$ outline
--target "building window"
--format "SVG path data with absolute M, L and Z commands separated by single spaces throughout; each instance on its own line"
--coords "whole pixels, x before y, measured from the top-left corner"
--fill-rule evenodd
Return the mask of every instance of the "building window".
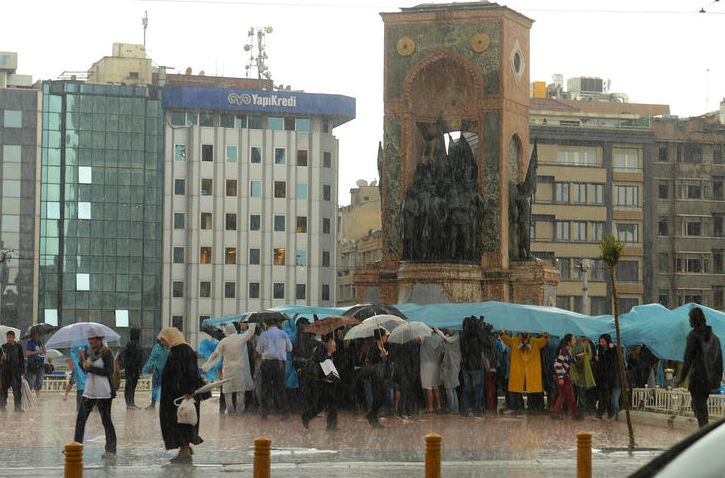
M 299 233 L 306 233 L 307 231 L 307 217 L 305 216 L 297 216 L 297 221 L 296 232 Z
M 669 254 L 665 252 L 662 252 L 658 253 L 658 271 L 661 272 L 668 272 L 670 271 Z
M 577 242 L 583 242 L 587 241 L 586 228 L 586 222 L 582 221 L 572 221 L 573 240 Z
M 92 219 L 92 206 L 90 202 L 78 202 L 78 219 Z
M 296 198 L 302 200 L 306 200 L 307 198 L 307 184 L 305 183 L 297 183 L 296 188 Z
M 250 282 L 249 285 L 249 298 L 256 299 L 260 298 L 260 284 L 257 282 Z
M 725 177 L 721 176 L 713 176 L 713 184 L 712 191 L 713 199 L 720 200 L 724 200 L 724 191 Z
M 555 185 L 555 202 L 560 203 L 569 203 L 569 183 L 556 182 Z
M 185 179 L 175 179 L 174 182 L 174 194 L 177 195 L 185 195 Z
M 330 220 L 330 218 L 323 218 L 322 229 L 322 233 L 325 234 L 330 234 L 331 225 Z
M 603 197 L 603 184 L 590 184 L 589 186 L 591 198 L 590 199 L 591 204 L 604 204 Z
M 250 150 L 250 162 L 254 164 L 261 163 L 262 154 L 261 153 L 261 147 L 252 146 Z
M 289 116 L 284 118 L 284 129 L 287 131 L 294 131 L 295 129 L 295 118 L 293 117 L 289 117 Z
M 596 155 L 593 151 L 565 150 L 561 150 L 557 152 L 557 163 L 561 164 L 579 166 L 596 166 Z
M 321 287 L 321 300 L 324 301 L 329 301 L 330 299 L 330 288 L 329 284 L 322 284 Z
M 698 182 L 694 184 L 686 184 L 686 199 L 702 199 L 702 185 Z
M 658 198 L 661 199 L 668 199 L 669 195 L 669 182 L 666 180 L 659 180 L 658 185 Z
M 22 128 L 22 111 L 16 110 L 4 110 L 4 128 Z
M 225 248 L 225 264 L 230 265 L 235 265 L 237 262 L 237 249 L 234 247 L 229 247 Z
M 713 265 L 713 269 L 712 274 L 721 274 L 724 272 L 723 265 L 723 259 L 724 253 L 723 249 L 712 249 Z
M 209 230 L 213 228 L 213 222 L 212 213 L 206 212 L 202 212 L 201 215 L 201 223 L 200 228 L 203 230 Z
M 189 126 L 196 126 L 198 123 L 198 113 L 194 112 L 187 112 L 186 115 L 186 125 Z
M 250 196 L 253 197 L 261 197 L 261 181 L 256 180 L 252 180 L 251 182 L 250 180 Z
M 600 259 L 590 259 L 590 281 L 601 282 L 607 280 L 608 277 L 607 274 L 608 269 L 605 267 L 605 263 Z
M 208 112 L 201 112 L 200 115 L 199 122 L 200 126 L 205 127 L 213 127 L 214 123 L 213 118 L 214 120 L 213 114 Z
M 86 273 L 77 273 L 76 276 L 76 291 L 90 291 L 90 274 Z
M 590 298 L 590 314 L 594 316 L 609 314 L 610 308 L 611 303 L 609 297 L 604 297 L 594 296 Z
M 202 144 L 201 149 L 202 155 L 202 161 L 207 162 L 212 162 L 213 160 L 213 145 L 207 144 Z
M 237 146 L 229 145 L 227 146 L 226 147 L 226 162 L 235 163 L 237 162 Z
M 237 214 L 235 213 L 226 213 L 225 229 L 229 231 L 236 231 L 237 229 Z
M 323 185 L 323 200 L 326 201 L 330 201 L 331 199 L 331 186 L 329 185 Z
M 617 239 L 625 243 L 638 243 L 638 224 L 616 224 L 617 235 Z
M 573 202 L 581 204 L 587 202 L 586 184 L 582 183 L 572 183 L 572 190 Z
M 702 149 L 701 145 L 693 143 L 686 143 L 684 146 L 684 163 L 702 163 Z
M 658 302 L 665 307 L 669 307 L 669 290 L 667 289 L 660 289 L 659 292 L 658 298 Z
M 173 247 L 173 263 L 177 263 L 180 264 L 184 263 L 184 254 L 185 250 L 183 246 L 181 247 Z
M 723 146 L 721 145 L 713 145 L 713 163 L 716 164 L 723 164 Z
M 225 282 L 224 284 L 225 288 L 224 297 L 227 298 L 232 298 L 232 299 L 236 297 L 236 282 Z
M 180 298 L 184 296 L 183 294 L 184 284 L 182 281 L 174 281 L 172 284 L 172 297 L 176 298 Z
M 201 181 L 201 195 L 206 196 L 212 195 L 213 193 L 213 180 L 209 178 L 202 178 Z
M 669 220 L 668 216 L 661 216 L 659 217 L 658 226 L 658 235 L 662 235 L 665 236 L 669 234 Z
M 660 145 L 658 149 L 658 162 L 669 162 L 668 153 L 668 146 L 666 145 Z
M 208 246 L 204 246 L 200 247 L 200 263 L 203 264 L 211 264 L 212 262 L 212 248 Z
M 275 181 L 274 184 L 274 197 L 277 198 L 285 198 L 286 196 L 286 182 L 284 181 Z
M 225 128 L 234 128 L 234 123 L 235 123 L 233 114 L 220 114 L 220 127 Z
M 304 167 L 308 166 L 308 150 L 297 150 L 296 159 L 296 165 L 299 166 Z
M 174 157 L 175 161 L 186 161 L 186 146 L 184 145 L 175 145 L 174 150 Z
M 569 241 L 570 235 L 570 225 L 569 221 L 555 221 L 556 225 L 555 238 L 556 241 Z
M 274 151 L 274 158 L 275 164 L 284 165 L 286 161 L 286 149 L 284 148 L 275 148 Z
M 620 313 L 627 313 L 631 311 L 633 307 L 639 305 L 639 299 L 635 298 L 619 298 L 620 304 Z
M 210 298 L 211 296 L 211 282 L 205 281 L 201 281 L 200 284 L 199 293 L 199 297 L 204 298 Z
M 615 186 L 616 205 L 620 207 L 637 207 L 639 198 L 638 194 L 639 186 Z
M 174 327 L 183 332 L 183 316 L 172 316 L 172 327 Z
M 249 253 L 249 264 L 252 265 L 259 265 L 260 263 L 260 249 L 258 248 L 250 248 Z
M 284 266 L 286 263 L 286 249 L 284 248 L 274 248 L 273 254 L 273 264 L 279 266 Z
M 696 219 L 686 218 L 684 221 L 684 236 L 699 236 L 703 235 L 701 219 Z
M 721 311 L 724 307 L 725 291 L 725 287 L 721 285 L 712 285 L 713 301 L 713 308 Z
M 307 251 L 303 250 L 297 250 L 295 256 L 295 264 L 296 266 L 305 267 L 307 264 Z
M 284 299 L 285 295 L 284 291 L 285 287 L 285 283 L 274 283 L 273 286 L 273 298 L 276 299 Z
M 622 152 L 614 154 L 614 170 L 618 172 L 641 172 L 641 168 L 638 161 L 638 153 L 634 151 L 630 152 Z
M 226 182 L 226 196 L 231 197 L 236 197 L 237 195 L 237 180 L 235 179 L 227 179 Z
M 322 253 L 322 267 L 330 267 L 330 251 L 323 250 Z
M 326 168 L 331 168 L 331 162 L 332 164 L 331 156 L 331 152 L 323 152 L 323 167 Z
M 591 234 L 591 240 L 597 242 L 602 240 L 603 236 L 603 232 L 604 222 L 591 222 L 589 223 Z
M 171 111 L 169 117 L 170 115 L 169 121 L 172 126 L 184 126 L 185 124 L 185 113 L 182 111 Z
M 284 128 L 284 119 L 281 117 L 269 117 L 268 120 L 268 129 L 273 130 L 283 130 Z
M 568 310 L 571 308 L 571 296 L 557 296 L 556 301 L 556 307 L 561 309 Z
M 306 284 L 296 284 L 295 300 L 305 300 L 306 298 Z
M 299 132 L 309 132 L 310 130 L 310 119 L 308 118 L 296 118 L 295 123 L 295 130 Z
M 263 117 L 259 115 L 249 115 L 247 119 L 248 128 L 251 129 L 262 129 L 264 128 L 264 124 Z
M 183 213 L 174 213 L 173 220 L 173 228 L 176 229 L 184 229 L 185 227 L 185 214 Z
M 570 281 L 570 258 L 558 258 L 556 262 L 557 267 L 559 272 L 561 281 Z
M 256 214 L 252 214 L 251 216 L 250 214 L 250 231 L 259 231 L 261 227 L 261 216 Z
M 623 282 L 637 282 L 639 279 L 639 265 L 638 261 L 632 261 L 620 260 L 617 265 L 616 270 L 616 280 Z
M 283 215 L 275 215 L 274 218 L 274 231 L 277 232 L 284 232 L 285 230 L 285 216 Z

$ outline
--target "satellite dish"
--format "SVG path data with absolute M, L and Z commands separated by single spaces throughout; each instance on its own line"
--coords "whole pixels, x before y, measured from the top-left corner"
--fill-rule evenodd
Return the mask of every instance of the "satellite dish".
M 362 179 L 361 179 L 356 182 L 357 187 L 362 188 L 362 187 L 366 187 L 368 184 L 366 180 Z
M 266 33 L 271 33 L 273 32 L 273 28 L 271 27 L 266 27 L 265 30 Z
M 247 44 L 244 45 L 244 50 L 246 51 L 250 51 L 251 47 L 251 45 Z
M 193 68 L 189 67 L 185 70 L 185 74 L 190 75 L 192 74 L 192 69 Z

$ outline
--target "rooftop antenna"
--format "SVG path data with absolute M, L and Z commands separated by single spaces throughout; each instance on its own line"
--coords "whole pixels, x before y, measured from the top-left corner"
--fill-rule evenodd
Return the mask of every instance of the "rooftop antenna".
M 250 27 L 248 31 L 249 43 L 244 45 L 244 51 L 250 53 L 249 62 L 245 67 L 246 71 L 246 78 L 250 78 L 250 73 L 253 67 L 256 67 L 258 84 L 258 89 L 262 89 L 262 82 L 264 77 L 265 83 L 272 85 L 272 74 L 264 62 L 268 57 L 266 52 L 265 37 L 273 32 L 273 28 L 269 26 L 261 28 Z M 255 58 L 255 45 L 257 49 L 257 53 Z M 256 36 L 256 45 L 255 43 Z
M 144 32 L 143 34 L 143 38 L 144 52 L 146 49 L 146 32 L 148 24 L 148 13 L 149 12 L 145 11 L 145 15 L 142 19 L 142 23 Z

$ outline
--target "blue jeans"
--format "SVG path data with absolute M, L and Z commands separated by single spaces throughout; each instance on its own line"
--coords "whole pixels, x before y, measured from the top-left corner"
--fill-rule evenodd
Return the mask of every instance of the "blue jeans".
M 611 400 L 612 414 L 614 414 L 618 413 L 619 409 L 619 400 L 621 393 L 621 388 L 613 388 L 611 391 Z
M 484 374 L 483 370 L 470 371 L 464 370 L 463 373 L 463 388 L 461 400 L 461 414 L 467 414 L 470 407 L 473 408 L 474 414 L 480 414 L 483 404 Z
M 457 398 L 456 388 L 445 388 L 446 397 L 446 401 L 447 407 L 449 412 L 454 413 L 458 413 L 459 411 L 458 396 Z
M 367 408 L 365 410 L 369 412 L 372 409 L 373 397 L 371 382 L 367 381 L 365 382 L 364 383 L 364 388 Z
M 40 390 L 42 389 L 44 374 L 45 376 L 45 371 L 42 366 L 38 371 L 34 373 L 29 371 L 27 373 L 27 381 L 30 389 L 36 390 Z

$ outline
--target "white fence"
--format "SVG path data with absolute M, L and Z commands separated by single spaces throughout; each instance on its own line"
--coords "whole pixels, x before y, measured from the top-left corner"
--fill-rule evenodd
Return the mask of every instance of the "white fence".
M 633 401 L 632 408 L 636 410 L 641 410 L 680 415 L 694 415 L 691 408 L 691 397 L 688 390 L 679 388 L 670 390 L 659 388 L 635 388 L 633 391 Z M 708 411 L 710 417 L 725 417 L 725 395 L 710 395 L 708 402 Z
M 43 380 L 43 387 L 42 392 L 64 392 L 68 383 L 68 375 L 52 375 L 48 376 L 46 375 Z M 151 391 L 151 376 L 144 376 L 139 379 L 136 390 L 139 391 Z M 125 384 L 125 380 L 121 378 L 119 390 L 124 390 Z

